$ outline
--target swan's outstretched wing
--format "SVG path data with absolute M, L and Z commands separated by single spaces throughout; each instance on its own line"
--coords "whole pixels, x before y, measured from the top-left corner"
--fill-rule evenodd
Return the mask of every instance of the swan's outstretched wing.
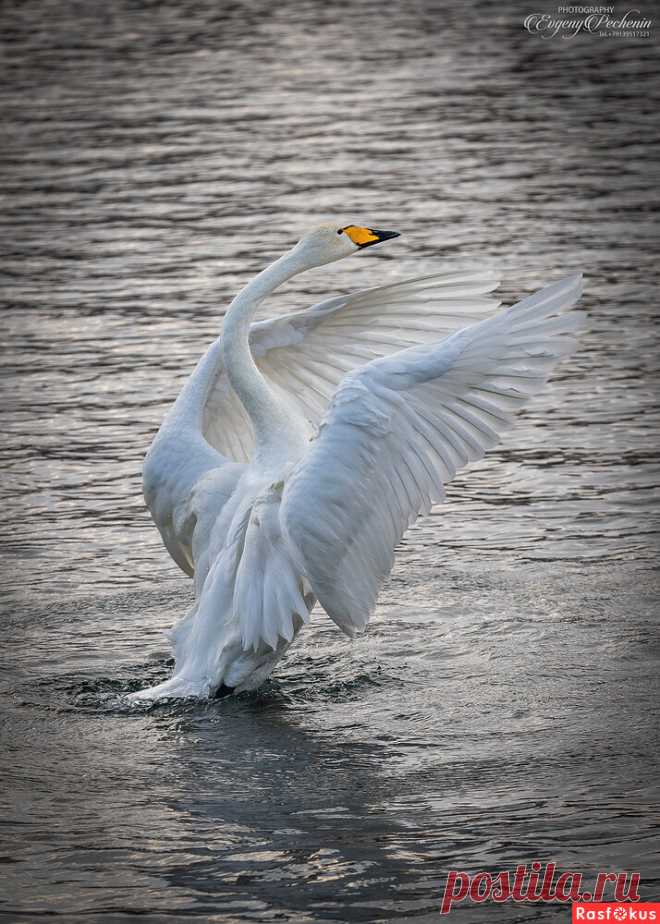
M 460 331 L 440 343 L 412 347 L 387 358 L 376 360 L 345 378 L 335 396 L 316 440 L 290 477 L 284 489 L 281 511 L 283 528 L 301 569 L 328 615 L 349 634 L 366 625 L 383 580 L 391 570 L 395 548 L 407 528 L 442 497 L 443 486 L 464 464 L 481 458 L 512 421 L 513 412 L 541 388 L 555 364 L 575 347 L 574 334 L 584 313 L 562 313 L 576 302 L 581 290 L 581 276 L 572 276 L 539 292 L 491 318 Z
M 348 372 L 373 360 L 414 345 L 437 341 L 457 330 L 491 315 L 500 302 L 487 295 L 499 284 L 492 273 L 475 271 L 450 275 L 435 275 L 396 283 L 329 299 L 309 309 L 253 324 L 250 333 L 250 344 L 255 361 L 275 392 L 310 435 L 314 434 L 340 382 Z M 205 439 L 227 458 L 240 462 L 249 460 L 254 444 L 251 424 L 237 396 L 233 391 L 220 364 L 205 401 L 202 428 Z

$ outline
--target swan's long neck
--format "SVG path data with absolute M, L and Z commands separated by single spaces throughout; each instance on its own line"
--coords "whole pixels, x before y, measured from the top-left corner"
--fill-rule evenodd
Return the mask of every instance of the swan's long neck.
M 229 380 L 249 416 L 255 430 L 256 456 L 262 455 L 285 441 L 290 434 L 291 428 L 289 416 L 256 366 L 249 345 L 249 335 L 250 325 L 261 301 L 287 279 L 307 268 L 294 252 L 288 252 L 255 277 L 233 300 L 225 317 L 222 338 L 222 346 L 224 365 Z

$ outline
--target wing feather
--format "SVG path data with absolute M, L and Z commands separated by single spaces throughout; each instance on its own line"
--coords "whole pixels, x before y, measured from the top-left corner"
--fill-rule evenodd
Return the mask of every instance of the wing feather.
M 394 550 L 406 529 L 443 496 L 443 485 L 466 463 L 480 459 L 513 421 L 513 412 L 540 390 L 555 364 L 575 348 L 575 333 L 584 316 L 582 312 L 565 313 L 581 294 L 581 278 L 578 274 L 547 287 L 497 315 L 456 332 L 438 344 L 422 343 L 373 361 L 345 377 L 306 456 L 293 471 L 285 486 L 280 513 L 283 531 L 299 567 L 330 617 L 349 634 L 366 625 L 381 585 L 393 565 Z
M 491 273 L 478 272 L 434 275 L 394 283 L 328 299 L 306 310 L 253 324 L 250 333 L 251 349 L 258 367 L 310 435 L 315 434 L 339 384 L 346 374 L 374 360 L 412 346 L 434 341 L 492 314 L 499 302 L 488 295 L 499 283 Z M 203 436 L 210 445 L 224 456 L 238 462 L 248 462 L 255 444 L 250 420 L 229 384 L 220 362 L 215 377 L 205 397 L 201 427 Z

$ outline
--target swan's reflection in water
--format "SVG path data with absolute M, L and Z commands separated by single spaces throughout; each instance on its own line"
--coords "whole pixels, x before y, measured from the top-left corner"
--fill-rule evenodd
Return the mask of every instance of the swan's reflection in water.
M 12 868 L 18 872 L 9 905 L 37 915 L 57 905 L 92 918 L 101 906 L 157 923 L 166 912 L 212 919 L 268 920 L 277 913 L 287 920 L 382 920 L 394 915 L 435 914 L 448 869 L 500 869 L 541 858 L 589 876 L 599 869 L 638 869 L 652 883 L 648 844 L 654 836 L 649 800 L 653 798 L 652 649 L 641 637 L 622 637 L 615 653 L 603 628 L 626 622 L 611 584 L 611 600 L 588 601 L 593 589 L 578 582 L 568 596 L 562 581 L 546 577 L 542 605 L 534 580 L 498 574 L 471 583 L 469 575 L 448 571 L 442 581 L 462 587 L 461 602 L 439 608 L 412 603 L 377 617 L 371 635 L 350 644 L 325 622 L 317 619 L 282 667 L 281 675 L 261 692 L 209 702 L 171 702 L 145 709 L 127 705 L 124 694 L 143 682 L 157 682 L 171 668 L 158 653 L 158 625 L 168 604 L 173 619 L 182 602 L 144 593 L 96 601 L 97 620 L 63 606 L 42 617 L 34 661 L 6 675 L 14 694 L 6 719 L 5 776 L 11 803 L 4 816 L 29 834 L 12 846 Z M 139 662 L 128 642 L 136 608 L 144 619 L 153 658 Z M 59 637 L 80 640 L 64 664 L 43 668 Z M 114 667 L 111 676 L 89 663 L 94 641 Z M 9 646 L 30 635 L 18 619 Z M 532 906 L 515 912 L 527 921 L 543 913 Z M 400 646 L 407 631 L 427 644 Z M 628 705 L 632 695 L 640 707 L 634 717 Z

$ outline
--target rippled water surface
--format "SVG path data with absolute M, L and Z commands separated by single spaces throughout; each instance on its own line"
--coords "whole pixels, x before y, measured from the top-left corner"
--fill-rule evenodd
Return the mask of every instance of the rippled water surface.
M 150 3 L 27 3 L 3 6 L 2 158 L 3 508 L 3 854 L 0 917 L 20 923 L 55 916 L 68 922 L 263 921 L 319 922 L 434 921 L 448 869 L 498 871 L 535 858 L 592 876 L 597 870 L 639 870 L 642 898 L 659 898 L 657 543 L 657 224 L 658 40 L 538 39 L 522 30 L 523 5 L 500 3 Z M 303 275 L 272 299 L 272 311 L 305 306 L 323 295 L 466 262 L 495 261 L 509 301 L 568 270 L 584 269 L 589 326 L 580 347 L 500 446 L 450 485 L 448 502 L 408 533 L 368 634 L 351 644 L 321 612 L 261 692 L 213 702 L 130 709 L 122 694 L 166 676 L 170 666 L 164 632 L 189 604 L 190 588 L 166 555 L 142 505 L 141 460 L 163 413 L 217 327 L 231 295 L 311 224 L 329 216 L 404 231 L 391 246 Z M 567 908 L 505 905 L 496 911 L 502 921 L 568 920 Z M 460 906 L 454 916 L 469 923 L 496 912 L 492 907 Z

